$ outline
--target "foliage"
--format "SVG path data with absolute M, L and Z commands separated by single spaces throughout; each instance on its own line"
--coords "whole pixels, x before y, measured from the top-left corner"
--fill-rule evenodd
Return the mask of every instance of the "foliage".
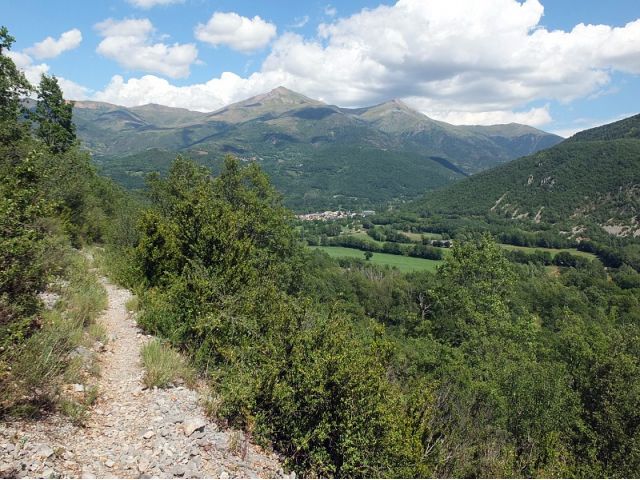
M 400 398 L 398 388 L 386 382 L 385 354 L 381 356 L 377 340 L 362 341 L 346 319 L 308 310 L 306 302 L 290 295 L 300 291 L 301 254 L 287 216 L 263 174 L 255 166 L 241 167 L 238 161 L 228 157 L 221 175 L 214 179 L 193 163 L 178 158 L 166 180 L 151 178 L 153 208 L 142 214 L 140 239 L 135 254 L 149 289 L 142 291 L 139 323 L 190 351 L 195 361 L 212 376 L 222 400 L 217 413 L 253 431 L 258 438 L 271 441 L 281 451 L 291 453 L 290 461 L 311 474 L 356 476 L 400 474 L 416 472 L 417 442 L 406 440 L 412 437 L 410 422 L 391 406 Z
M 57 80 L 55 76 L 50 77 L 43 73 L 38 89 L 38 99 L 33 117 L 37 124 L 37 135 L 54 154 L 63 153 L 69 150 L 76 140 L 75 130 L 75 126 L 72 120 L 73 107 L 73 103 L 65 101 Z
M 568 231 L 573 227 L 587 227 L 590 234 L 605 233 L 596 224 L 631 225 L 640 208 L 637 187 L 640 177 L 639 165 L 640 143 L 637 133 L 640 129 L 640 116 L 636 115 L 615 123 L 583 132 L 556 146 L 477 175 L 444 189 L 428 194 L 411 208 L 426 215 L 433 212 L 457 215 L 508 219 L 513 223 L 526 222 L 531 227 L 542 220 Z
M 10 149 L 5 150 L 5 147 L 12 145 L 26 135 L 26 125 L 22 125 L 17 121 L 23 110 L 21 104 L 21 98 L 31 90 L 31 86 L 22 72 L 20 72 L 7 53 L 11 48 L 15 40 L 9 33 L 7 27 L 3 26 L 0 29 L 0 144 L 3 156 L 10 155 Z
M 63 253 L 66 267 L 60 279 L 66 281 L 67 285 L 57 287 L 61 297 L 53 310 L 43 312 L 39 319 L 40 324 L 38 330 L 26 339 L 0 353 L 0 415 L 38 415 L 41 408 L 54 406 L 59 399 L 59 388 L 65 373 L 73 364 L 70 354 L 77 346 L 82 345 L 85 334 L 85 327 L 92 325 L 99 314 L 106 306 L 106 293 L 95 275 L 89 271 L 86 262 L 78 253 L 67 252 Z M 61 404 L 64 408 L 64 398 Z
M 109 218 L 123 193 L 108 181 L 97 176 L 86 153 L 81 153 L 72 139 L 64 140 L 57 134 L 47 138 L 56 141 L 47 145 L 34 136 L 28 117 L 22 106 L 23 97 L 34 91 L 7 54 L 14 40 L 3 26 L 0 30 L 0 385 L 0 414 L 37 412 L 40 406 L 49 406 L 55 398 L 60 375 L 70 368 L 68 355 L 106 302 L 106 296 L 94 276 L 87 273 L 88 266 L 77 260 L 70 247 L 102 239 L 108 231 Z M 50 134 L 60 125 L 70 136 L 73 131 L 70 106 L 63 101 L 56 79 L 45 77 L 41 86 L 39 111 L 43 129 L 46 125 Z M 63 279 L 70 284 L 61 291 L 62 299 L 54 311 L 45 311 L 37 295 Z

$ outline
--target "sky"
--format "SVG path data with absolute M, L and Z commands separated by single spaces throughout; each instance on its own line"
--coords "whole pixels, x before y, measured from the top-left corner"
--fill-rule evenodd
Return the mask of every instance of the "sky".
M 369 106 L 397 98 L 432 118 L 458 124 L 524 123 L 564 136 L 640 112 L 640 7 L 637 0 L 382 0 L 299 1 L 195 0 L 3 0 L 0 4 L 0 21 L 17 40 L 9 54 L 34 84 L 42 73 L 57 75 L 67 99 L 94 100 L 129 106 L 154 103 L 209 112 L 281 85 L 318 100 L 345 107 Z

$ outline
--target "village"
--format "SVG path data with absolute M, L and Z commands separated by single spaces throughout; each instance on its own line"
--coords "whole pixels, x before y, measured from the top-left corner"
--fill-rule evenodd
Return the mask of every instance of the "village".
M 326 211 L 295 215 L 299 220 L 306 221 L 315 221 L 320 220 L 324 221 L 345 219 L 375 215 L 375 211 L 371 210 L 364 210 L 360 212 L 338 210 L 336 211 Z

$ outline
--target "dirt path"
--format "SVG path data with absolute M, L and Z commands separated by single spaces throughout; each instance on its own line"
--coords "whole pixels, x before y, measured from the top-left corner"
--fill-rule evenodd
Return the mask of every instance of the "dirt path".
M 141 381 L 143 374 L 139 356 L 140 348 L 149 339 L 141 334 L 124 305 L 131 294 L 103 280 L 109 299 L 109 306 L 99 321 L 104 325 L 111 339 L 105 352 L 100 353 L 101 375 L 97 382 L 99 396 L 84 427 L 76 427 L 63 417 L 54 415 L 41 422 L 17 422 L 0 425 L 0 473 L 13 471 L 18 477 L 149 478 L 181 478 L 280 477 L 284 474 L 276 458 L 265 454 L 245 439 L 240 432 L 220 431 L 214 422 L 206 420 L 195 391 L 182 387 L 160 390 L 144 390 Z

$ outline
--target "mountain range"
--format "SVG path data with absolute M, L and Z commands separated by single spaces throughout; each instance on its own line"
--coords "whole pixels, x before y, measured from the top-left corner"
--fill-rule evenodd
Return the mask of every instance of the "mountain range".
M 269 175 L 289 206 L 297 210 L 369 207 L 415 198 L 427 191 L 441 187 L 494 166 L 557 144 L 562 138 L 525 125 L 513 124 L 486 126 L 456 126 L 432 119 L 395 100 L 371 107 L 348 109 L 326 104 L 279 86 L 270 92 L 233 104 L 211 113 L 204 113 L 152 104 L 130 108 L 99 102 L 75 102 L 74 117 L 79 137 L 104 172 L 126 186 L 134 188 L 143 186 L 145 174 L 154 171 L 165 172 L 176 154 L 183 154 L 217 171 L 225 154 L 231 153 L 246 161 L 257 161 Z
M 439 213 L 464 215 L 494 215 L 538 223 L 542 222 L 557 224 L 576 236 L 589 225 L 598 227 L 613 235 L 631 237 L 640 237 L 640 114 L 610 124 L 580 132 L 556 146 L 473 176 L 455 184 L 427 194 L 422 200 L 412 206 L 425 213 Z

